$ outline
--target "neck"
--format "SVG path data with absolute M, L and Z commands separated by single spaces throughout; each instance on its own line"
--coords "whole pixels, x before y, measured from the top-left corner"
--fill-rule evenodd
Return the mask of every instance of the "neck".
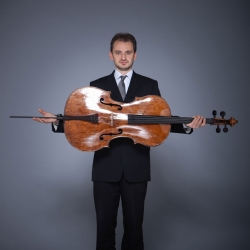
M 127 70 L 124 70 L 124 71 L 117 68 L 116 69 L 117 71 L 123 75 L 125 75 L 133 69 L 131 68 Z

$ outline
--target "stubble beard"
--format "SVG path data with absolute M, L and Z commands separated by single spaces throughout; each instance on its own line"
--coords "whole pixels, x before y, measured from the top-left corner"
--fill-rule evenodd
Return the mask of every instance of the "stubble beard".
M 117 64 L 115 64 L 116 68 L 121 71 L 130 71 L 132 69 L 133 63 L 133 62 L 129 65 L 127 66 L 129 67 L 123 68 L 121 67 Z

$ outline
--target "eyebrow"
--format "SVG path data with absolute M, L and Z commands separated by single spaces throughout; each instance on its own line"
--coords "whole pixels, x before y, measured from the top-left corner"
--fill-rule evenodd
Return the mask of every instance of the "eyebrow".
M 125 51 L 125 53 L 128 52 L 133 52 L 133 50 L 129 50 Z M 123 52 L 120 50 L 116 50 L 113 52 Z

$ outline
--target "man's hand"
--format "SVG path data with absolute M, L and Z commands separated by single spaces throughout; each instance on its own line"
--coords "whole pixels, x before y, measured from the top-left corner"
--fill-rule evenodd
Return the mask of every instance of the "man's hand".
M 60 122 L 55 118 L 57 117 L 53 114 L 45 111 L 41 109 L 38 109 L 39 112 L 45 117 L 56 117 L 54 118 L 47 118 L 49 119 L 38 118 L 34 117 L 33 120 L 38 122 L 45 123 L 52 123 L 57 124 Z
M 195 129 L 193 128 L 198 128 L 202 127 L 206 125 L 206 119 L 203 117 L 199 115 L 193 117 L 194 119 L 191 123 L 187 124 L 185 124 L 186 126 Z

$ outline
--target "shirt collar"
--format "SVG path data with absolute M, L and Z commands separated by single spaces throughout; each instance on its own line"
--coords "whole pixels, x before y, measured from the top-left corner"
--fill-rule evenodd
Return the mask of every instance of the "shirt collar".
M 114 75 L 116 82 L 120 77 L 121 76 L 123 75 L 117 70 L 116 69 Z M 129 79 L 130 80 L 131 80 L 133 72 L 132 68 L 130 71 L 126 73 L 126 74 Z

